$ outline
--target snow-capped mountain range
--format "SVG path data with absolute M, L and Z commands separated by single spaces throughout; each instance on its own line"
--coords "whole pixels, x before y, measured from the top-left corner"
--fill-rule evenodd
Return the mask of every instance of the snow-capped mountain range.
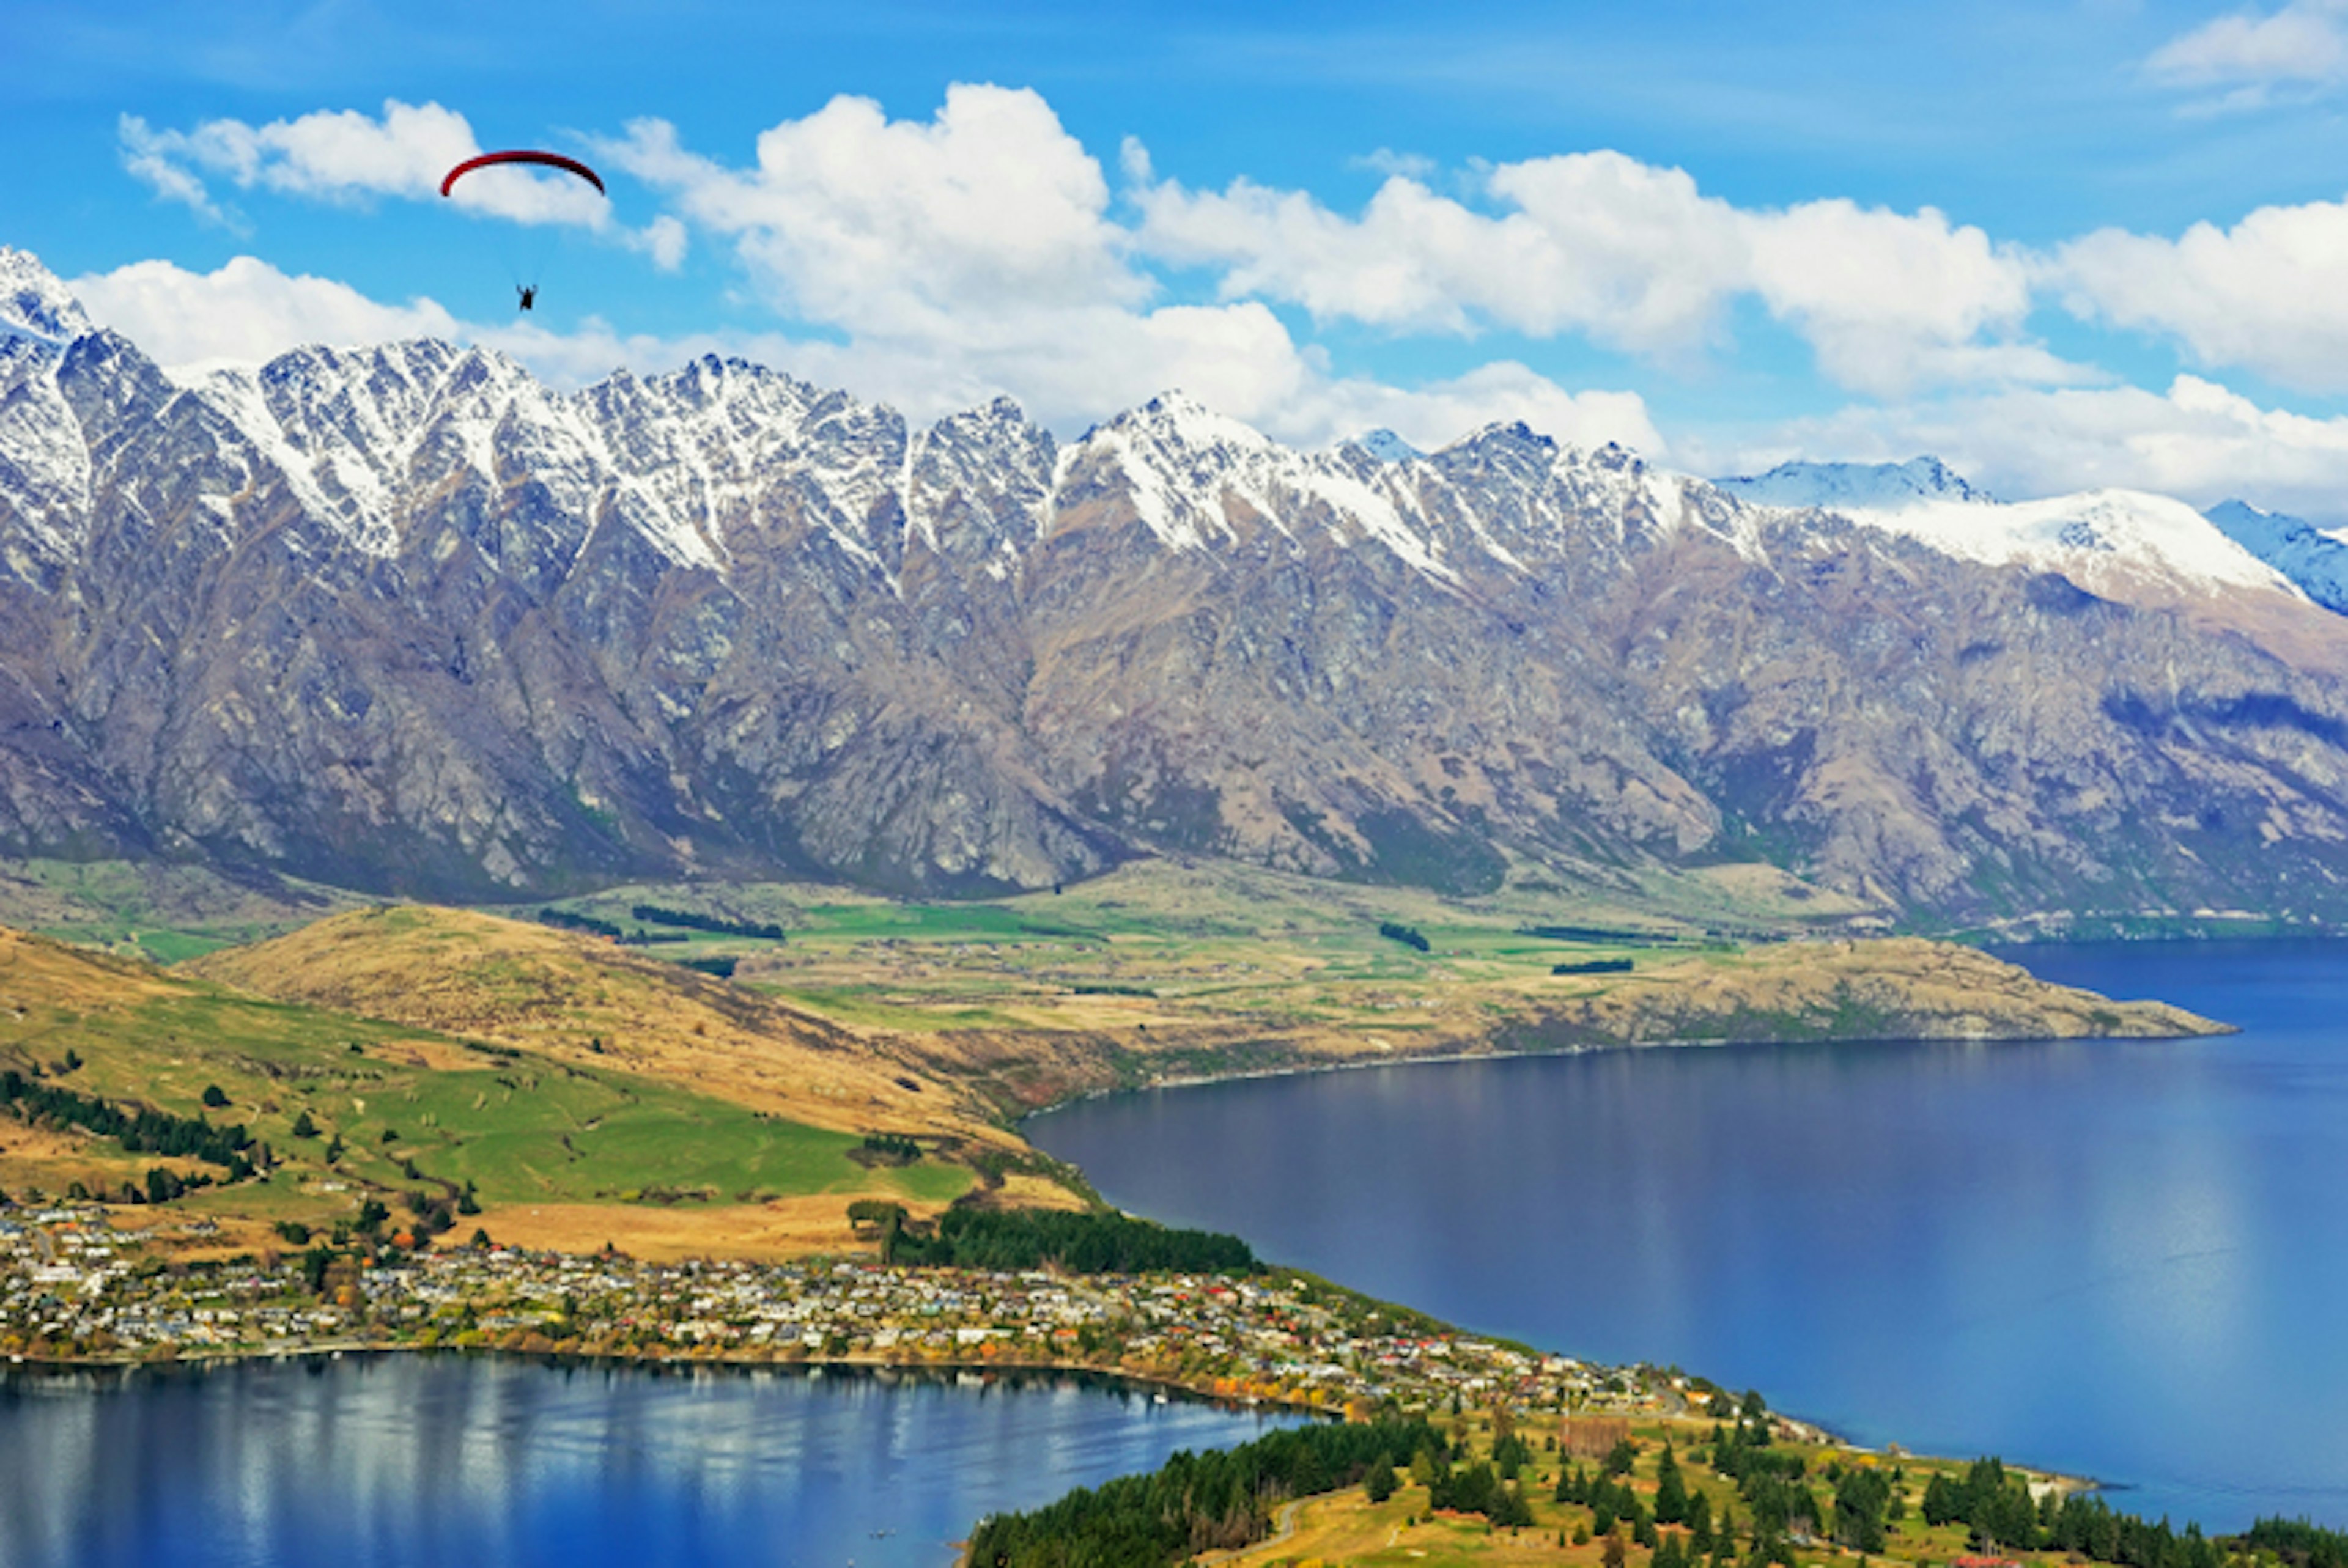
M 2084 897 L 2135 911 L 2330 899 L 2348 822 L 2348 688 L 2321 650 L 2348 645 L 2315 572 L 2337 540 L 2124 491 L 2009 505 L 1984 497 L 1931 459 L 1878 469 L 1799 465 L 1716 484 L 1499 424 L 1425 454 L 1382 431 L 1323 452 L 1296 452 L 1172 392 L 1063 443 L 1004 399 L 929 425 L 772 370 L 715 358 L 560 393 L 495 353 L 432 342 L 298 350 L 261 367 L 174 379 L 82 312 L 33 257 L 0 248 L 0 849 L 203 856 L 374 887 L 511 894 L 683 870 L 816 873 L 949 893 L 1040 885 L 1164 849 L 1467 890 L 1538 876 L 1632 888 L 1643 864 L 1678 875 L 1764 853 L 1794 876 L 1892 910 L 2025 914 Z M 2213 851 L 2242 837 L 2291 851 L 2254 869 Z
M 1754 504 L 1788 509 L 1827 511 L 1913 538 L 1951 556 L 1992 564 L 2021 564 L 2060 572 L 2086 587 L 2125 597 L 2130 578 L 2188 587 L 2267 589 L 2301 591 L 2328 605 L 2300 576 L 2304 556 L 2281 552 L 2260 530 L 2220 521 L 2221 507 L 2205 516 L 2183 501 L 2143 491 L 2104 489 L 2013 503 L 2003 502 L 1971 486 L 1935 457 L 1921 456 L 1904 463 L 1869 465 L 1788 462 L 1759 477 L 1716 480 L 1721 488 Z M 2265 516 L 2234 501 L 2241 515 Z M 2312 533 L 2294 519 L 2276 520 Z

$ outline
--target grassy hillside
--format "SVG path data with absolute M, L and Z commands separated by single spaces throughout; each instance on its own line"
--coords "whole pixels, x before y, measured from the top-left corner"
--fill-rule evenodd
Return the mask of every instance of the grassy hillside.
M 252 946 L 222 950 L 182 966 L 185 972 L 228 982 L 273 999 L 386 1020 L 530 1050 L 576 1069 L 619 1070 L 819 1127 L 852 1133 L 893 1131 L 1018 1148 L 1017 1141 L 984 1122 L 950 1083 L 929 1074 L 916 1055 L 888 1037 L 869 1037 L 669 960 L 666 949 L 637 949 L 526 921 L 427 906 L 393 906 L 353 911 Z
M 124 1220 L 163 1225 L 207 1214 L 246 1240 L 280 1219 L 324 1227 L 352 1219 L 371 1197 L 406 1223 L 406 1194 L 448 1202 L 469 1187 L 484 1214 L 465 1219 L 515 1240 L 552 1210 L 624 1245 L 637 1231 L 655 1231 L 679 1244 L 726 1229 L 826 1233 L 844 1245 L 846 1203 L 880 1195 L 929 1208 L 965 1192 L 977 1178 L 968 1166 L 928 1160 L 901 1167 L 859 1163 L 860 1131 L 819 1125 L 633 1068 L 623 1051 L 576 1062 L 470 1031 L 252 996 L 226 983 L 0 930 L 0 1069 L 89 1102 L 242 1125 L 279 1163 L 266 1177 L 206 1188 L 170 1204 L 122 1210 Z M 160 1165 L 182 1177 L 226 1175 L 202 1161 L 132 1153 L 54 1113 L 34 1122 L 0 1114 L 0 1189 L 62 1193 L 75 1184 L 112 1194 Z M 412 935 L 433 930 L 430 921 L 404 916 L 393 923 Z M 419 983 L 414 989 L 448 1004 L 447 987 Z
M 1756 867 L 1726 867 L 1700 888 L 1689 878 L 1606 903 L 1531 884 L 1476 899 L 1334 884 L 1216 864 L 1141 863 L 1066 891 L 963 905 L 896 901 L 804 886 L 628 888 L 561 905 L 561 913 L 669 940 L 639 951 L 734 959 L 736 984 L 878 1039 L 1014 1112 L 1073 1094 L 1181 1077 L 1497 1050 L 1534 1050 L 1659 1040 L 1916 1037 L 2004 1038 L 2199 1032 L 2207 1022 L 2153 1004 L 2122 1004 L 2039 982 L 2017 968 L 1948 943 L 1839 935 L 1844 911 L 1830 912 L 1809 939 L 1756 941 L 1755 936 L 1803 935 L 1782 918 L 1782 886 L 1755 882 Z M 783 940 L 721 937 L 636 918 L 636 909 L 685 910 L 784 929 Z

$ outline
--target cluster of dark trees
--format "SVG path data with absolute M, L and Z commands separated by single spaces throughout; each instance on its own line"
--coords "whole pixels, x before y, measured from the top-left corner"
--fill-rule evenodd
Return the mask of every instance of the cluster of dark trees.
M 775 924 L 736 921 L 649 905 L 637 905 L 631 910 L 634 919 L 712 933 L 780 942 L 785 939 L 784 927 Z M 640 928 L 631 932 L 615 922 L 545 906 L 537 912 L 541 923 L 561 929 L 604 938 L 625 946 L 649 946 L 689 940 L 684 932 L 649 932 Z M 685 966 L 729 977 L 735 961 L 729 958 L 682 959 Z
M 15 1105 L 25 1117 L 78 1126 L 101 1136 L 115 1138 L 127 1151 L 195 1158 L 224 1168 L 229 1181 L 242 1181 L 252 1173 L 253 1165 L 247 1153 L 254 1143 L 242 1123 L 216 1126 L 201 1117 L 185 1117 L 147 1108 L 128 1111 L 107 1101 L 35 1081 L 12 1069 L 0 1073 L 0 1104 Z
M 1481 1461 L 1459 1469 L 1441 1468 L 1431 1481 L 1430 1508 L 1483 1514 L 1497 1527 L 1529 1526 L 1533 1522 L 1530 1507 L 1517 1488 L 1500 1478 L 1494 1466 Z
M 863 1136 L 860 1147 L 864 1153 L 881 1163 L 903 1165 L 915 1163 L 922 1157 L 922 1150 L 917 1140 L 906 1135 L 894 1133 L 873 1133 Z
M 1421 932 L 1411 927 L 1388 920 L 1378 927 L 1381 937 L 1424 952 L 1429 951 L 1430 944 Z
M 786 939 L 785 928 L 778 924 L 743 921 L 647 904 L 637 904 L 631 908 L 632 917 L 639 922 L 662 925 L 722 935 L 781 942 Z
M 730 979 L 738 968 L 738 958 L 729 956 L 714 956 L 682 958 L 675 961 L 682 967 L 721 979 Z
M 618 924 L 598 918 L 548 907 L 540 908 L 538 915 L 540 922 L 557 928 L 608 938 L 616 940 L 624 938 L 625 933 Z
M 1600 974 L 1630 972 L 1634 968 L 1633 959 L 1617 958 L 1560 963 L 1553 966 L 1551 973 L 1558 976 Z
M 1577 943 L 1640 946 L 1669 946 L 1675 940 L 1670 935 L 1572 926 L 1528 925 L 1518 927 L 1517 934 L 1541 939 Z
M 2274 1518 L 2259 1520 L 2240 1539 L 2240 1544 L 2251 1553 L 2272 1553 L 2291 1568 L 2348 1568 L 2348 1532 L 2322 1528 L 2304 1519 L 2291 1521 Z
M 1281 1430 L 1228 1450 L 1179 1451 L 1157 1472 L 1112 1481 L 1097 1489 L 1081 1489 L 1035 1512 L 991 1516 L 973 1530 L 965 1561 L 978 1568 L 1077 1568 L 1081 1565 L 1170 1564 L 1204 1552 L 1248 1545 L 1268 1536 L 1275 1509 L 1282 1501 L 1359 1483 L 1375 1467 L 1392 1468 L 1424 1451 L 1442 1452 L 1444 1440 L 1423 1419 L 1305 1426 Z
M 191 1192 L 214 1184 L 211 1177 L 200 1172 L 183 1176 L 165 1167 L 150 1167 L 141 1182 L 125 1181 L 118 1190 L 93 1193 L 80 1181 L 70 1183 L 67 1194 L 71 1199 L 118 1203 L 128 1205 L 170 1203 Z
M 1928 1524 L 1964 1523 L 1982 1545 L 2008 1552 L 2060 1552 L 2129 1568 L 2221 1568 L 2228 1553 L 2192 1524 L 2177 1532 L 2165 1519 L 2156 1524 L 2114 1511 L 2099 1498 L 2075 1493 L 2058 1498 L 2051 1492 L 2034 1503 L 2024 1481 L 1993 1458 L 1974 1461 L 1961 1481 L 1937 1475 L 1928 1484 L 1921 1507 Z M 2302 1539 L 2311 1562 L 2329 1533 L 2330 1568 L 2341 1565 L 2348 1535 L 2262 1520 L 2250 1533 L 2276 1542 L 2301 1527 L 2311 1532 Z
M 1827 1533 L 1828 1509 L 1807 1481 L 1807 1466 L 1799 1457 L 1772 1448 L 1765 1408 L 1753 1396 L 1734 1426 L 1715 1425 L 1709 1459 L 1716 1472 L 1735 1481 L 1740 1495 L 1749 1507 L 1753 1537 L 1764 1555 L 1771 1554 L 1792 1533 L 1814 1536 Z M 1775 1554 L 1790 1557 L 1789 1548 Z
M 1651 1512 L 1625 1481 L 1636 1453 L 1628 1440 L 1618 1443 L 1600 1468 L 1586 1474 L 1578 1464 L 1560 1473 L 1554 1495 L 1555 1501 L 1577 1503 L 1592 1509 L 1592 1534 L 1603 1537 L 1625 1528 L 1633 1542 L 1676 1559 L 1684 1567 L 1711 1553 L 1715 1561 L 1725 1562 L 1734 1544 L 1734 1517 L 1725 1514 L 1716 1531 L 1709 1501 L 1701 1492 L 1688 1487 L 1674 1453 L 1667 1445 L 1659 1465 L 1657 1489 Z M 1684 1546 L 1676 1536 L 1659 1537 L 1658 1525 L 1683 1524 L 1690 1532 Z
M 931 1235 L 923 1235 L 882 1216 L 884 1261 L 901 1264 L 947 1266 L 1001 1270 L 1029 1269 L 1052 1265 L 1071 1272 L 1127 1274 L 1160 1271 L 1252 1276 L 1261 1266 L 1245 1241 L 1231 1235 L 1169 1227 L 1113 1214 L 949 1209 Z

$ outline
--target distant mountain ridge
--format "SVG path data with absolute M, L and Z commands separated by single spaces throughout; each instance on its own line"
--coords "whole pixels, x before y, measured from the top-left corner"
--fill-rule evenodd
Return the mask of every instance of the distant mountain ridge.
M 1725 477 L 1714 481 L 1718 487 L 1738 498 L 1760 505 L 1785 507 L 1893 509 L 1927 501 L 1993 502 L 1994 498 L 1969 484 L 1938 458 L 1928 455 L 1901 463 L 1859 464 L 1790 460 L 1759 476 Z
M 2223 502 L 2206 512 L 2207 518 L 2235 543 L 2289 579 L 2317 603 L 2336 612 L 2348 614 L 2348 544 L 2335 532 L 2325 532 L 2297 518 L 2263 511 L 2238 499 Z
M 2280 917 L 2348 913 L 2348 625 L 2183 504 L 2125 493 L 2005 507 L 1941 473 L 1899 508 L 1756 503 L 1612 446 L 1581 451 L 1498 424 L 1425 456 L 1383 439 L 1299 453 L 1172 393 L 1062 443 L 1004 398 L 918 429 L 892 411 L 734 360 L 556 393 L 499 354 L 430 342 L 298 352 L 179 385 L 118 334 L 93 330 L 32 257 L 0 253 L 0 847 L 19 854 L 162 856 L 293 871 L 346 886 L 465 897 L 524 897 L 646 876 L 822 874 L 895 891 L 973 895 L 1080 878 L 1137 854 L 1182 853 L 1471 893 L 1512 876 L 1635 894 L 1651 873 L 1715 876 L 1762 860 L 1895 915 L 1932 921 L 2250 909 Z

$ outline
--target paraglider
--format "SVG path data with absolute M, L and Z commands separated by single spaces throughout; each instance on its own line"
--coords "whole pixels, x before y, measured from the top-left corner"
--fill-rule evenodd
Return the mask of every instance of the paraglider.
M 601 195 L 609 195 L 600 176 L 585 163 L 561 154 L 534 149 L 508 149 L 484 153 L 460 162 L 447 173 L 438 188 L 443 198 L 452 198 L 458 180 L 480 169 L 508 165 L 532 166 L 555 170 L 585 180 Z M 530 313 L 534 307 L 538 286 L 534 276 L 528 282 L 516 281 L 519 310 Z
M 532 165 L 562 170 L 585 179 L 601 194 L 607 194 L 602 180 L 593 169 L 579 160 L 556 153 L 527 149 L 510 149 L 481 154 L 460 163 L 448 171 L 440 185 L 440 193 L 445 198 L 452 196 L 454 187 L 459 179 L 479 169 L 503 165 Z

